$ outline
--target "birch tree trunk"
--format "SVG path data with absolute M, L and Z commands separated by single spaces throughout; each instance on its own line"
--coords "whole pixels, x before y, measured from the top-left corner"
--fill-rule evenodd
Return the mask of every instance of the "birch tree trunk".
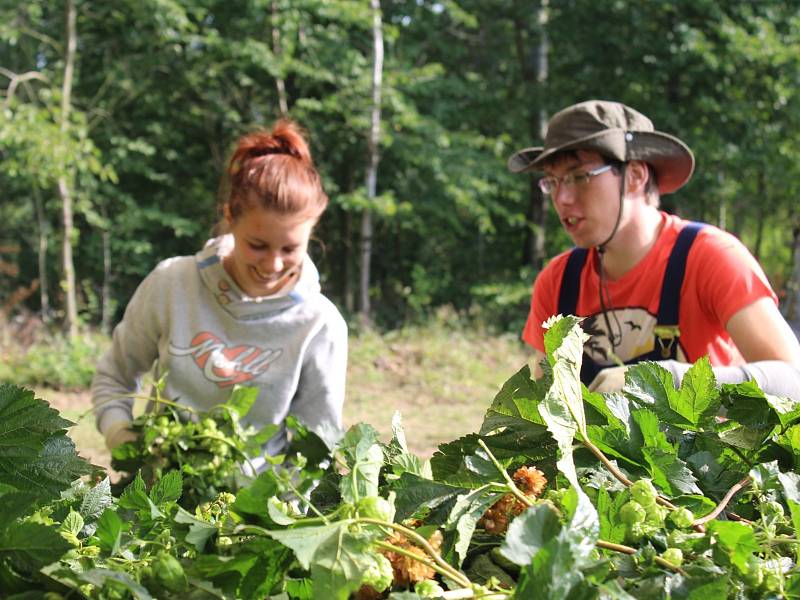
M 44 323 L 48 323 L 50 318 L 49 289 L 49 282 L 47 272 L 47 258 L 49 230 L 49 225 L 46 218 L 41 194 L 38 188 L 34 186 L 32 190 L 37 221 L 38 233 L 38 268 L 40 287 L 40 294 L 41 318 Z
M 63 232 L 62 257 L 65 282 L 66 306 L 66 320 L 65 324 L 70 338 L 76 338 L 78 331 L 77 300 L 74 267 L 72 255 L 73 220 L 72 189 L 67 172 L 69 167 L 65 162 L 62 166 L 62 172 L 58 179 L 58 189 L 62 204 Z M 66 55 L 62 92 L 61 115 L 61 130 L 62 138 L 66 140 L 69 130 L 69 121 L 71 106 L 71 96 L 76 48 L 76 12 L 74 0 L 67 0 Z
M 371 124 L 368 141 L 368 151 L 366 176 L 367 199 L 372 200 L 376 194 L 380 133 L 382 73 L 383 65 L 383 41 L 381 9 L 379 0 L 370 0 L 371 7 L 373 14 L 373 58 L 372 99 Z M 360 317 L 363 324 L 367 325 L 371 324 L 371 309 L 369 296 L 373 227 L 371 208 L 368 204 L 362 215 L 361 230 L 360 299 Z
M 278 95 L 279 107 L 281 117 L 288 117 L 288 102 L 286 88 L 282 70 L 282 50 L 280 29 L 278 19 L 278 11 L 277 0 L 273 0 L 271 4 L 272 30 L 272 45 L 273 53 L 281 68 L 281 72 L 276 78 L 276 86 Z
M 538 107 L 538 112 L 530 123 L 531 137 L 543 139 L 546 133 L 548 114 L 544 107 L 545 87 L 547 83 L 549 66 L 548 58 L 549 42 L 547 31 L 549 0 L 541 0 L 536 11 L 536 31 L 538 38 L 534 61 L 528 60 L 527 49 L 530 44 L 530 38 L 527 34 L 527 29 L 520 16 L 524 11 L 519 9 L 519 4 L 515 2 L 516 13 L 514 18 L 515 42 L 517 55 L 523 79 L 534 101 L 534 105 Z M 522 253 L 522 265 L 531 265 L 538 269 L 542 267 L 545 257 L 545 223 L 547 207 L 547 200 L 539 188 L 533 176 L 531 176 L 529 192 L 529 202 L 526 214 L 527 229 Z

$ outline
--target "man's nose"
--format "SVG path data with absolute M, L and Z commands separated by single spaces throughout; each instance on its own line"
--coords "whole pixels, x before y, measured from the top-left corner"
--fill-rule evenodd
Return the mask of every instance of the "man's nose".
M 574 187 L 560 183 L 559 183 L 551 193 L 552 202 L 559 205 L 568 204 L 573 203 L 575 198 Z

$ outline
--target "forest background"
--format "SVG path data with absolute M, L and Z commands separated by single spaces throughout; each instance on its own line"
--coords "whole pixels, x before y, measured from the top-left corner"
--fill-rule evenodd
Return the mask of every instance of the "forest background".
M 588 98 L 617 99 L 646 113 L 660 130 L 675 134 L 693 147 L 697 171 L 687 187 L 663 200 L 665 210 L 715 224 L 738 235 L 762 263 L 790 316 L 794 316 L 800 241 L 800 214 L 796 208 L 800 167 L 800 6 L 798 0 L 436 0 L 117 0 L 113 2 L 0 0 L 0 328 L 6 365 L 11 347 L 58 339 L 73 345 L 87 330 L 109 333 L 141 279 L 163 258 L 197 252 L 216 222 L 220 180 L 232 142 L 242 133 L 288 115 L 305 127 L 331 203 L 310 249 L 323 277 L 323 289 L 348 317 L 354 332 L 424 328 L 434 314 L 488 336 L 517 335 L 527 313 L 531 282 L 546 259 L 570 246 L 533 177 L 508 174 L 504 162 L 514 150 L 541 142 L 547 118 L 562 107 Z M 502 382 L 519 364 L 501 370 Z M 515 345 L 494 352 L 523 352 Z

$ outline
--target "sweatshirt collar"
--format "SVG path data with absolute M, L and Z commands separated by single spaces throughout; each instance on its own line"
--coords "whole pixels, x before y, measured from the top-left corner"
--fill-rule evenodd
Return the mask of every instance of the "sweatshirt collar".
M 222 257 L 228 254 L 233 248 L 233 235 L 228 234 L 209 240 L 203 249 L 196 254 L 195 259 L 202 280 L 220 306 L 237 319 L 255 320 L 300 304 L 320 292 L 319 274 L 310 257 L 306 253 L 299 278 L 291 292 L 285 295 L 278 295 L 266 297 L 252 297 L 245 294 L 225 270 L 222 264 Z

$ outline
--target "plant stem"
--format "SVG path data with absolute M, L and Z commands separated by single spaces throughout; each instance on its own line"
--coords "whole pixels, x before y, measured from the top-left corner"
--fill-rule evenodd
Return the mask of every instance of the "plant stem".
M 352 523 L 366 523 L 376 525 L 393 529 L 413 541 L 425 551 L 441 569 L 445 571 L 448 577 L 449 577 L 464 587 L 469 587 L 471 584 L 470 580 L 462 573 L 442 559 L 438 552 L 434 549 L 426 539 L 413 530 L 402 525 L 378 519 L 366 518 L 355 518 Z
M 485 451 L 494 465 L 503 477 L 510 491 L 517 499 L 528 507 L 533 506 L 533 502 L 518 488 L 513 480 L 508 474 L 503 466 L 499 462 L 482 439 L 478 438 L 478 443 Z
M 746 477 L 733 486 L 728 492 L 722 500 L 712 512 L 705 516 L 695 520 L 692 525 L 695 526 L 704 524 L 714 519 L 723 511 L 734 495 L 742 489 L 750 484 L 752 480 L 748 475 Z

